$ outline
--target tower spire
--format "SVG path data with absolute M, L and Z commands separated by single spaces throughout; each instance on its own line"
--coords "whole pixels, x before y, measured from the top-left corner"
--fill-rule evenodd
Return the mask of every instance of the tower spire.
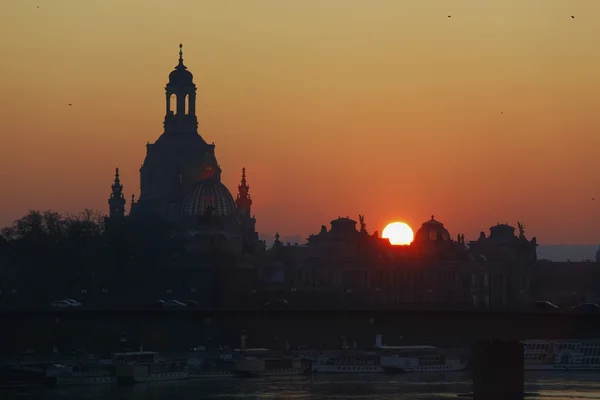
M 251 212 L 252 199 L 249 194 L 249 189 L 251 188 L 247 185 L 246 176 L 246 172 L 245 168 L 242 168 L 242 176 L 240 185 L 238 185 L 238 193 L 237 197 L 235 201 L 236 206 L 240 212 L 246 215 L 250 216 Z
M 125 207 L 126 201 L 123 194 L 123 186 L 120 181 L 119 168 L 116 168 L 114 182 L 111 187 L 112 191 L 108 201 L 109 207 L 109 217 L 123 217 L 125 212 Z
M 179 46 L 179 56 L 178 65 L 174 68 L 179 69 L 187 69 L 187 68 L 183 63 L 183 52 L 182 47 L 183 49 L 183 44 L 180 43 Z
M 122 192 L 123 186 L 120 182 L 119 170 L 118 166 L 115 171 L 115 177 L 113 185 L 111 186 L 112 190 L 112 196 L 116 195 L 116 197 L 123 197 Z
M 246 177 L 245 168 L 246 167 L 242 168 L 242 174 L 241 185 L 239 186 L 243 186 L 249 189 L 249 188 L 246 183 Z

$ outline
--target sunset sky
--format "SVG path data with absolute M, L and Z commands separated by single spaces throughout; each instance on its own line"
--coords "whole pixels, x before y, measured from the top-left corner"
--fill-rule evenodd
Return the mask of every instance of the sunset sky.
M 543 244 L 574 243 L 595 244 L 600 243 L 600 0 L 212 0 L 21 0 L 0 2 L 0 85 L 2 92 L 0 99 L 0 227 L 35 208 L 74 213 L 89 207 L 105 212 L 115 167 L 119 166 L 128 203 L 132 194 L 139 195 L 139 170 L 145 155 L 145 144 L 161 135 L 164 115 L 164 85 L 177 60 L 179 42 L 184 44 L 184 59 L 198 86 L 197 108 L 200 134 L 210 143 L 214 141 L 225 184 L 235 196 L 242 168 L 246 166 L 258 232 L 307 235 L 336 217 L 366 215 L 367 230 L 382 230 L 387 222 L 401 219 L 416 229 L 433 214 L 455 235 L 462 232 L 469 241 L 496 223 L 523 221 L 528 235 Z

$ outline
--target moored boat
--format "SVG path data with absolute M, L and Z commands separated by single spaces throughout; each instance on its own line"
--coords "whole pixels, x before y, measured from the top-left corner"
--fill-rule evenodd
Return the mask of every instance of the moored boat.
M 463 355 L 459 354 L 453 354 L 445 350 L 430 346 L 385 346 L 381 348 L 382 352 L 380 360 L 382 368 L 387 372 L 452 372 L 465 370 L 468 366 L 467 358 Z
M 209 350 L 202 346 L 199 346 L 188 353 L 187 367 L 191 377 L 198 378 L 204 377 L 209 378 L 222 378 L 235 376 L 234 370 L 235 366 L 231 350 L 227 347 Z
M 380 358 L 376 351 L 346 350 L 330 351 L 316 357 L 312 362 L 311 371 L 314 373 L 380 373 L 385 371 L 380 364 Z
M 46 370 L 43 383 L 53 386 L 71 386 L 86 385 L 109 384 L 113 384 L 117 382 L 115 374 L 115 369 L 110 360 L 105 360 L 108 362 L 100 363 L 102 362 L 78 363 L 72 365 L 56 364 L 49 366 Z
M 528 340 L 523 342 L 524 346 L 524 370 L 548 371 L 552 370 L 563 371 L 596 371 L 600 370 L 600 339 L 590 339 L 586 340 Z
M 281 356 L 274 351 L 269 349 L 245 349 L 234 351 L 239 354 L 234 359 L 234 372 L 240 376 L 250 377 L 265 376 L 288 375 L 296 375 L 303 374 L 306 368 L 301 359 L 293 356 Z
M 156 352 L 142 351 L 135 352 L 113 353 L 113 362 L 116 367 L 116 376 L 118 384 L 132 384 L 144 382 L 187 379 L 189 376 L 189 371 L 187 367 L 187 359 L 161 360 Z

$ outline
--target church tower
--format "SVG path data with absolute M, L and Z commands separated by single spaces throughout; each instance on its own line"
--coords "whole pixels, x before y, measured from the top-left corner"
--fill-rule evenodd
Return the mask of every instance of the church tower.
M 126 201 L 123 194 L 123 185 L 120 183 L 119 170 L 117 167 L 116 169 L 114 182 L 112 186 L 112 192 L 108 201 L 109 207 L 109 218 L 120 218 L 124 217 L 125 213 L 125 207 Z
M 249 190 L 250 188 L 246 180 L 246 172 L 245 168 L 242 168 L 242 175 L 241 182 L 238 186 L 238 193 L 235 201 L 235 205 L 237 213 L 237 218 L 244 236 L 252 242 L 258 241 L 258 235 L 255 228 L 256 223 L 256 219 L 252 216 L 251 211 L 252 200 L 249 194 Z
M 198 132 L 198 119 L 196 113 L 196 86 L 193 80 L 193 75 L 184 64 L 182 47 L 180 43 L 178 63 L 170 73 L 165 88 L 165 106 L 164 131 L 155 142 L 146 144 L 146 157 L 140 169 L 140 196 L 133 210 L 135 215 L 152 214 L 172 220 L 178 219 L 181 213 L 183 201 L 188 194 L 193 191 L 199 181 L 208 180 L 213 181 L 217 186 L 221 181 L 221 170 L 215 155 L 215 145 L 207 143 Z M 230 203 L 233 209 L 233 197 Z
M 242 175 L 241 184 L 237 186 L 239 191 L 235 202 L 236 206 L 240 214 L 249 217 L 251 216 L 251 210 L 252 200 L 249 194 L 249 188 L 250 188 L 247 184 L 246 177 L 245 168 L 242 168 Z
M 197 134 L 198 123 L 195 110 L 196 100 L 196 86 L 193 81 L 193 75 L 187 69 L 183 62 L 183 56 L 182 44 L 179 45 L 179 63 L 169 75 L 169 81 L 165 87 L 166 99 L 166 113 L 164 123 L 165 134 Z

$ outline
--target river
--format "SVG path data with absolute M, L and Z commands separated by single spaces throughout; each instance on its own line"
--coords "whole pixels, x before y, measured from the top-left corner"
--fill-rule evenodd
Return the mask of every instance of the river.
M 434 374 L 378 375 L 323 375 L 312 377 L 277 377 L 246 379 L 223 379 L 219 380 L 203 379 L 142 384 L 131 387 L 120 387 L 111 385 L 49 389 L 41 388 L 16 389 L 7 391 L 0 396 L 2 399 L 75 400 L 83 399 L 88 400 L 110 399 L 119 400 L 188 400 L 266 399 L 273 400 L 279 399 L 310 400 L 322 399 L 331 400 L 337 399 L 386 400 L 427 400 L 457 398 L 458 394 L 470 393 L 471 389 L 470 373 L 436 373 Z M 579 399 L 600 399 L 600 373 L 559 373 L 555 372 L 539 373 L 526 373 L 526 392 L 539 394 L 536 399 L 568 400 Z

